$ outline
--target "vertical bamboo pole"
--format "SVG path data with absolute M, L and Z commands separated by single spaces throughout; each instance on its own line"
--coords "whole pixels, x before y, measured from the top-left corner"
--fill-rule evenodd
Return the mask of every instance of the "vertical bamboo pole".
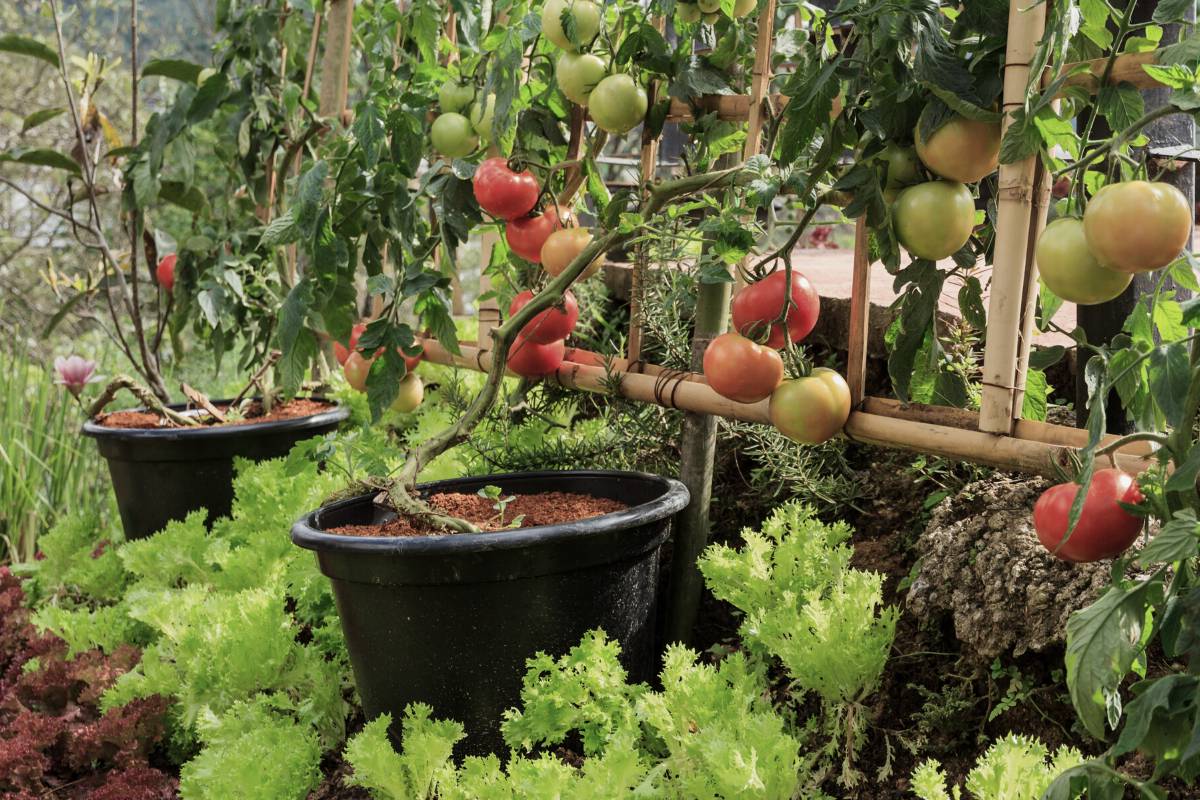
M 499 240 L 499 230 L 493 226 L 483 231 L 480 237 L 480 269 L 477 308 L 478 331 L 477 340 L 481 349 L 490 349 L 492 331 L 500 325 L 500 310 L 498 301 L 492 293 L 491 279 L 487 272 L 491 261 L 494 249 Z M 482 4 L 481 16 L 483 25 L 482 35 L 486 36 L 491 27 L 492 4 L 486 0 Z M 493 139 L 489 145 L 487 154 L 488 158 L 500 156 L 500 152 Z M 481 95 L 480 100 L 486 105 L 487 97 Z M 497 23 L 505 24 L 502 14 Z
M 667 641 L 690 642 L 703 588 L 703 580 L 695 563 L 709 540 L 709 515 L 716 448 L 717 418 L 709 414 L 686 412 L 683 418 L 680 479 L 688 488 L 691 496 L 689 504 L 678 516 L 675 526 L 667 631 Z M 731 284 L 723 282 L 718 284 L 701 284 L 699 288 L 691 353 L 691 370 L 701 372 L 704 352 L 711 340 L 726 330 Z M 757 153 L 762 124 L 761 107 L 769 81 L 771 44 L 774 30 L 775 0 L 766 0 L 759 22 L 748 138 L 745 150 L 746 158 Z M 732 166 L 732 157 L 724 156 L 722 166 Z
M 649 242 L 640 242 L 638 247 L 631 279 L 630 296 L 630 327 L 627 345 L 627 359 L 632 362 L 640 361 L 642 346 L 642 319 L 641 296 L 643 290 L 642 281 L 645 271 L 649 265 Z M 649 196 L 650 188 L 657 176 L 657 170 L 659 147 L 659 137 L 654 135 L 643 125 L 639 173 L 642 186 L 643 201 Z M 648 104 L 652 109 L 657 99 L 659 81 L 652 81 L 648 88 Z M 660 33 L 665 29 L 665 19 L 661 16 L 654 19 L 653 24 Z
M 1013 405 L 1013 419 L 1021 419 L 1024 399 L 1029 357 L 1032 343 L 1039 289 L 1038 273 L 1034 254 L 1038 238 L 1046 225 L 1052 182 L 1043 163 L 1039 162 L 1035 170 L 1033 204 L 1031 211 L 1031 222 L 1025 257 L 1026 271 L 1018 356 L 1015 377 L 1015 387 Z
M 776 0 L 767 0 L 759 17 L 759 27 L 756 40 L 755 58 L 752 73 L 751 91 L 749 97 L 747 136 L 742 157 L 748 159 L 760 154 L 763 122 L 763 105 L 767 97 L 772 77 L 771 58 L 774 35 L 774 26 L 776 11 Z M 735 274 L 735 284 L 740 290 L 745 284 L 744 267 L 747 259 L 743 260 Z
M 345 109 L 348 96 L 349 68 L 354 0 L 329 0 L 326 17 L 325 50 L 322 66 L 319 100 L 319 114 L 324 117 L 335 116 L 340 120 Z
M 851 396 L 851 408 L 858 408 L 865 396 L 866 376 L 869 330 L 870 284 L 869 236 L 865 215 L 859 217 L 856 223 L 852 280 L 849 315 L 849 330 L 847 368 L 847 379 Z
M 1025 305 L 1026 268 L 1037 157 L 1033 156 L 1017 163 L 1001 165 L 999 175 L 997 229 L 983 371 L 983 389 L 979 424 L 982 431 L 1006 434 L 1012 431 L 1022 315 Z M 1045 3 L 1027 7 L 1016 0 L 1010 0 L 1008 32 L 1003 92 L 1004 130 L 1012 123 L 1011 111 L 1023 105 L 1029 81 L 1029 64 L 1045 26 Z

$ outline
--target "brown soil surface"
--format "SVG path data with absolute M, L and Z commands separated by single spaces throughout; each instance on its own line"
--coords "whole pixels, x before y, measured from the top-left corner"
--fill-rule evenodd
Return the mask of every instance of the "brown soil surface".
M 494 506 L 494 501 L 475 494 L 461 493 L 443 493 L 433 495 L 427 499 L 433 508 L 444 514 L 469 521 L 485 531 L 509 530 L 513 520 L 523 516 L 518 527 L 523 528 L 582 520 L 626 509 L 628 505 L 619 501 L 580 494 L 559 492 L 519 495 L 505 507 L 503 525 Z M 399 517 L 381 525 L 352 525 L 335 528 L 328 532 L 345 535 L 375 537 L 403 537 L 437 535 L 446 533 L 420 520 L 404 517 Z
M 296 398 L 273 407 L 270 414 L 263 414 L 261 405 L 256 401 L 245 416 L 222 423 L 218 423 L 206 416 L 200 420 L 205 427 L 229 427 L 257 423 L 301 418 L 314 415 L 329 410 L 334 404 L 326 401 L 303 398 Z M 109 428 L 138 429 L 152 429 L 175 426 L 168 424 L 159 416 L 151 412 L 130 410 L 114 412 L 104 415 L 97 420 L 99 425 Z

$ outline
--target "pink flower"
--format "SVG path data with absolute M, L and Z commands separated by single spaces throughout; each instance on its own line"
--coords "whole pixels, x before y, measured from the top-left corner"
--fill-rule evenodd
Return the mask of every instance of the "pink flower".
M 77 399 L 86 385 L 99 379 L 95 375 L 96 363 L 76 355 L 67 358 L 59 357 L 55 359 L 54 366 L 57 376 L 56 383 L 65 386 Z

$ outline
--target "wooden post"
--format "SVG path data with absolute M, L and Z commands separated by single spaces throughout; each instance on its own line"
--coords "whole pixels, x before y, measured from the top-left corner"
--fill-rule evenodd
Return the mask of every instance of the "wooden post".
M 771 56 L 774 37 L 774 24 L 776 8 L 776 0 L 767 0 L 760 15 L 755 48 L 755 58 L 752 70 L 751 88 L 746 116 L 748 122 L 746 139 L 742 157 L 747 160 L 760 154 L 763 122 L 763 106 L 767 98 L 772 75 Z M 741 262 L 735 274 L 735 285 L 739 289 L 745 285 L 744 268 L 749 256 Z
M 870 288 L 869 234 L 864 214 L 856 221 L 854 255 L 849 315 L 849 329 L 847 368 L 847 379 L 851 396 L 851 407 L 856 408 L 863 402 L 866 390 L 866 372 L 869 330 Z
M 354 0 L 329 0 L 326 17 L 325 49 L 322 67 L 319 100 L 319 114 L 323 117 L 334 116 L 340 121 L 347 104 Z
M 1051 180 L 1043 163 L 1039 160 L 1036 166 L 1033 188 L 1033 203 L 1031 211 L 1031 221 L 1025 255 L 1026 272 L 1023 293 L 1022 314 L 1014 385 L 1013 418 L 1019 420 L 1022 416 L 1029 357 L 1031 349 L 1039 291 L 1039 282 L 1035 256 L 1036 243 L 1045 227 L 1050 202 Z
M 1013 427 L 1019 352 L 1019 336 L 1025 304 L 1026 270 L 1037 155 L 1017 163 L 1000 165 L 997 204 L 997 229 L 983 371 L 983 385 L 979 426 L 981 431 L 1008 434 Z M 1012 123 L 1011 112 L 1023 105 L 1029 82 L 1031 58 L 1045 27 L 1045 4 L 1031 6 L 1012 0 L 1010 4 L 1003 94 L 1004 130 Z
M 684 416 L 682 435 L 680 478 L 692 494 L 689 504 L 680 514 L 675 523 L 674 543 L 666 640 L 689 642 L 697 615 L 704 582 L 695 564 L 709 540 L 709 513 L 716 446 L 717 419 L 709 414 L 688 412 Z M 696 373 L 702 371 L 703 354 L 709 342 L 726 330 L 731 287 L 730 283 L 700 284 L 692 342 L 691 369 Z M 761 107 L 769 81 L 771 48 L 775 11 L 775 0 L 767 0 L 760 16 L 755 58 L 748 134 L 744 154 L 747 158 L 757 153 L 762 124 Z M 726 166 L 733 166 L 725 156 Z

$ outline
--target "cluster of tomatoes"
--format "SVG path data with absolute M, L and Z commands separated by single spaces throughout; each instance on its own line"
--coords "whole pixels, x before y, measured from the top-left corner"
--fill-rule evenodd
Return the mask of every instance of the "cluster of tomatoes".
M 882 155 L 887 167 L 884 196 L 892 205 L 896 234 L 901 244 L 912 256 L 935 261 L 950 257 L 967 243 L 975 226 L 976 213 L 972 191 L 965 185 L 982 179 L 997 168 L 1001 139 L 1001 124 L 955 116 L 937 128 L 927 140 L 921 135 L 922 121 L 918 121 L 914 134 L 915 148 L 910 148 L 889 144 Z M 937 176 L 936 180 L 926 181 L 921 174 L 920 163 Z
M 1192 230 L 1193 212 L 1182 192 L 1167 183 L 1136 180 L 1103 186 L 1091 199 L 1082 217 L 1063 217 L 1048 224 L 1038 240 L 1035 255 L 1041 278 L 1051 290 L 1062 299 L 1082 305 L 1092 305 L 1112 300 L 1123 292 L 1136 273 L 1158 270 L 1174 261 L 1186 244 Z
M 819 296 L 807 278 L 795 271 L 778 270 L 740 291 L 733 300 L 731 311 L 734 330 L 715 337 L 706 348 L 703 360 L 704 373 L 710 387 L 722 396 L 740 403 L 754 403 L 770 398 L 769 414 L 772 424 L 789 438 L 802 443 L 817 444 L 828 440 L 842 428 L 850 412 L 850 392 L 845 380 L 833 370 L 818 367 L 802 378 L 785 380 L 783 359 L 778 351 L 806 338 L 815 326 L 819 312 Z
M 360 392 L 365 392 L 368 374 L 375 359 L 382 353 L 381 349 L 368 356 L 358 349 L 358 341 L 368 325 L 363 322 L 353 325 L 347 346 L 335 341 L 333 347 L 335 357 L 343 369 L 343 373 L 350 386 Z M 407 371 L 405 377 L 401 380 L 398 393 L 391 406 L 393 410 L 403 413 L 413 412 L 421 403 L 424 396 L 424 388 L 422 380 L 414 371 L 423 358 L 424 352 L 411 356 L 401 352 Z
M 505 223 L 505 238 L 512 252 L 531 263 L 538 264 L 552 277 L 559 276 L 592 241 L 591 230 L 574 226 L 571 211 L 553 203 L 540 212 L 536 210 L 541 190 L 536 178 L 528 170 L 514 171 L 505 159 L 496 157 L 485 160 L 476 171 L 473 181 L 474 195 L 482 210 Z M 521 331 L 509 354 L 507 367 L 514 372 L 527 377 L 540 377 L 556 371 L 564 359 L 566 349 L 564 341 L 574 329 L 579 314 L 578 303 L 568 289 L 559 305 L 539 313 Z M 516 295 L 508 312 L 513 315 L 532 299 L 534 292 L 528 290 Z M 580 278 L 590 277 L 600 269 L 603 259 L 602 253 L 581 273 Z
M 1138 506 L 1144 498 L 1133 476 L 1115 468 L 1096 470 L 1091 479 L 1078 521 L 1068 537 L 1070 511 L 1080 488 L 1077 483 L 1063 483 L 1048 489 L 1036 502 L 1033 513 L 1034 525 L 1041 544 L 1056 557 L 1070 562 L 1090 562 L 1117 557 L 1132 545 L 1142 528 L 1142 518 L 1129 512 L 1121 505 Z
M 677 17 L 680 22 L 692 24 L 700 22 L 711 25 L 719 19 L 722 9 L 721 0 L 696 0 L 696 2 L 677 2 L 675 8 Z M 745 17 L 757 7 L 757 0 L 735 0 L 732 11 L 732 17 L 737 18 Z
M 477 89 L 472 83 L 450 78 L 443 83 L 438 92 L 440 113 L 432 124 L 430 131 L 431 142 L 437 152 L 449 158 L 463 158 L 476 151 L 482 143 L 485 147 L 489 143 L 494 116 L 495 96 L 478 97 Z

